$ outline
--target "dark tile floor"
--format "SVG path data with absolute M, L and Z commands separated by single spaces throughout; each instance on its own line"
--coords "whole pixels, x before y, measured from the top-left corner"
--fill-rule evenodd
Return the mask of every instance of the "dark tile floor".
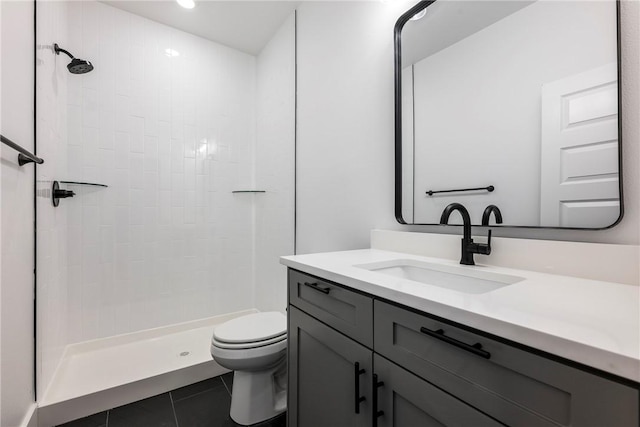
M 233 378 L 232 372 L 222 376 L 210 379 L 184 387 L 169 392 L 67 423 L 58 427 L 234 427 L 238 426 L 229 416 Z M 257 427 L 286 427 L 286 422 L 284 414 L 271 420 L 255 425 Z

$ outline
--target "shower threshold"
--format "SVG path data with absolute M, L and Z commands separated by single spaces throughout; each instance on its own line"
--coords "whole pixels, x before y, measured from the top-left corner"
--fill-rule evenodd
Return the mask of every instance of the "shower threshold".
M 173 389 L 223 374 L 229 371 L 212 360 L 210 353 L 210 344 L 213 328 L 219 324 L 236 317 L 257 312 L 257 310 L 246 310 L 190 322 L 73 344 L 66 347 L 63 357 L 45 394 L 38 405 L 38 427 L 49 427 L 169 391 Z

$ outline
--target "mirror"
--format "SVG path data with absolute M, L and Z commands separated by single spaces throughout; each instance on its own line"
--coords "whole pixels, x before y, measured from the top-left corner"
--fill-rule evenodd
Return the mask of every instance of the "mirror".
M 614 226 L 622 217 L 622 191 L 620 173 L 618 6 L 617 1 L 453 1 L 422 1 L 399 18 L 395 28 L 396 190 L 396 218 L 402 224 L 437 224 L 444 208 L 452 202 L 462 203 L 469 211 L 473 225 L 480 225 L 486 206 L 495 205 L 501 212 L 504 226 L 579 228 L 599 229 Z M 451 216 L 452 223 L 461 223 L 459 215 Z

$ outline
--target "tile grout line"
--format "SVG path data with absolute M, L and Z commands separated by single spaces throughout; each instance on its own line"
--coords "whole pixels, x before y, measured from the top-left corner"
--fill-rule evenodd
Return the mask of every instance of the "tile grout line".
M 169 393 L 169 395 L 173 412 L 174 416 L 174 419 L 176 423 L 176 427 L 179 427 L 179 424 L 177 418 L 177 414 L 175 410 L 174 402 L 171 390 Z
M 227 385 L 225 380 L 224 380 L 223 376 L 220 376 L 220 378 L 225 388 L 230 396 L 232 395 L 232 391 L 230 390 L 228 385 Z

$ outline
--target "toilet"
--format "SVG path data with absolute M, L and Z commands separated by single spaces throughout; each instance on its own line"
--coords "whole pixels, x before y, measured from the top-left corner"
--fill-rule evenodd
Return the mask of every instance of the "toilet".
M 281 312 L 262 312 L 236 318 L 215 327 L 211 343 L 211 353 L 214 360 L 221 366 L 234 371 L 232 397 L 230 416 L 237 423 L 243 425 L 252 425 L 273 418 L 286 410 L 286 392 L 287 376 L 286 365 L 287 331 L 286 317 Z

